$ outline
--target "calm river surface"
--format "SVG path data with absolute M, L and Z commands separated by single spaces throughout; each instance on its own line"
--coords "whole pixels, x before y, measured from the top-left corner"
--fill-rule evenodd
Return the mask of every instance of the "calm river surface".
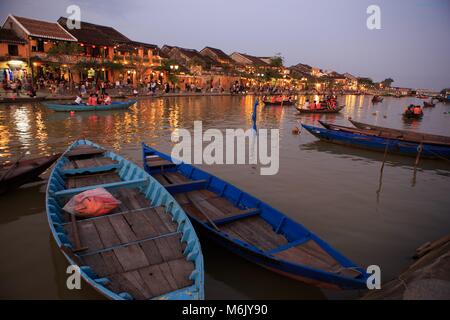
M 444 161 L 422 160 L 414 177 L 414 159 L 388 155 L 379 195 L 380 170 L 383 154 L 320 142 L 304 130 L 297 136 L 291 132 L 300 120 L 305 123 L 316 123 L 318 119 L 348 125 L 347 117 L 381 126 L 422 131 L 450 136 L 450 105 L 439 104 L 434 108 L 425 110 L 425 115 L 421 121 L 403 122 L 401 115 L 404 105 L 422 102 L 413 98 L 385 98 L 382 104 L 372 105 L 370 96 L 346 96 L 339 99 L 347 107 L 339 114 L 319 117 L 315 115 L 298 116 L 294 107 L 258 107 L 258 128 L 280 128 L 280 170 L 276 176 L 261 176 L 257 167 L 249 165 L 203 165 L 202 168 L 230 182 L 265 201 L 307 227 L 327 241 L 353 261 L 364 266 L 375 264 L 381 267 L 383 282 L 393 278 L 410 263 L 415 249 L 425 242 L 438 238 L 450 232 L 450 164 Z M 193 129 L 193 120 L 203 120 L 203 129 L 250 128 L 253 97 L 225 97 L 198 97 L 164 98 L 140 100 L 131 110 L 100 113 L 54 113 L 37 103 L 0 105 L 0 162 L 13 161 L 26 151 L 31 156 L 64 151 L 73 140 L 82 137 L 92 140 L 141 165 L 141 140 L 168 153 L 171 147 L 170 134 L 176 128 Z M 45 183 L 35 183 L 0 197 L 0 298 L 96 299 L 101 297 L 84 283 L 81 291 L 68 291 L 65 286 L 65 259 L 57 249 L 51 237 L 45 214 Z M 317 289 L 284 278 L 255 266 L 212 245 L 202 242 L 206 271 L 205 282 L 207 299 L 304 299 L 355 298 L 358 292 L 336 292 Z

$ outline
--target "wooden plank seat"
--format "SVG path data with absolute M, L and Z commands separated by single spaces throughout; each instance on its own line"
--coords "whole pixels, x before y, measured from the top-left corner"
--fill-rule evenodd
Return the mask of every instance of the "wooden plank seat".
M 155 168 L 162 167 L 160 168 L 169 167 L 174 167 L 177 165 L 172 162 L 159 157 L 160 156 L 147 156 L 146 159 L 146 164 L 151 168 Z
M 100 155 L 105 153 L 105 150 L 91 146 L 87 145 L 79 145 L 71 150 L 65 154 L 65 157 L 69 158 L 73 158 L 86 157 L 96 155 Z
M 117 164 L 117 161 L 112 159 L 108 157 L 96 156 L 92 157 L 91 157 L 83 159 L 78 159 L 70 160 L 70 162 L 63 166 L 63 170 L 86 168 L 105 166 L 108 165 Z
M 267 251 L 279 247 L 288 243 L 287 239 L 282 235 L 275 232 L 270 224 L 258 216 L 259 212 L 256 208 L 251 208 L 243 210 L 237 207 L 227 199 L 207 190 L 198 190 L 189 192 L 176 194 L 173 196 L 183 208 L 187 214 L 191 215 L 203 222 L 209 221 L 202 212 L 203 210 L 223 232 L 227 233 L 230 237 L 235 238 L 254 246 L 263 251 Z M 164 172 L 153 176 L 162 183 L 182 183 L 188 181 L 193 181 L 176 172 Z
M 194 264 L 186 260 L 182 253 L 185 247 L 180 241 L 181 234 L 177 232 L 177 225 L 165 211 L 163 207 L 150 208 L 150 202 L 136 189 L 121 188 L 113 191 L 113 195 L 122 202 L 119 208 L 109 215 L 83 220 L 76 221 L 81 247 L 88 248 L 80 254 L 81 261 L 90 266 L 93 272 L 100 277 L 106 277 L 111 281 L 106 285 L 115 292 L 127 292 L 137 299 L 147 299 L 188 286 L 193 283 L 188 277 L 194 269 Z M 63 226 L 67 233 L 69 240 L 74 244 L 73 224 L 66 222 Z
M 66 179 L 66 189 L 76 188 L 93 185 L 94 184 L 103 184 L 117 182 L 122 181 L 116 170 L 112 172 L 103 172 L 91 174 L 73 175 Z
M 355 270 L 346 268 L 344 267 L 330 255 L 319 246 L 315 241 L 311 239 L 303 243 L 272 254 L 275 257 L 303 265 L 333 273 L 355 278 L 360 275 L 360 272 Z

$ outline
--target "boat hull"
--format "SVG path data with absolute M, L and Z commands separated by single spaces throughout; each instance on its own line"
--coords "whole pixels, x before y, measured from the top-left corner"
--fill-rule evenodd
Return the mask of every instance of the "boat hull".
M 20 161 L 18 165 L 14 165 L 18 169 L 11 169 L 11 171 L 5 174 L 3 179 L 3 173 L 0 173 L 0 194 L 7 192 L 19 187 L 24 184 L 31 182 L 35 179 L 46 170 L 59 158 L 60 154 L 55 155 Z M 17 173 L 13 172 L 16 170 L 19 170 L 21 166 L 28 166 L 30 164 L 30 170 L 23 170 L 23 172 Z M 33 162 L 39 163 L 35 166 L 31 166 Z M 5 170 L 10 170 L 6 168 Z
M 295 102 L 293 101 L 274 102 L 270 102 L 266 101 L 268 102 L 263 101 L 264 105 L 269 106 L 290 106 L 295 105 Z
M 326 114 L 339 113 L 344 107 L 345 106 L 341 106 L 335 109 L 326 109 L 314 110 L 298 108 L 297 109 L 300 114 Z
M 395 139 L 389 139 L 366 135 L 326 129 L 302 124 L 303 127 L 309 132 L 318 138 L 324 141 L 374 151 L 385 152 L 386 148 L 388 153 L 410 156 L 416 157 L 421 147 L 422 149 L 420 157 L 435 159 L 443 158 L 448 159 L 450 158 L 450 148 L 448 147 L 429 144 L 424 144 L 420 147 L 420 143 L 402 141 Z
M 71 104 L 65 104 L 43 103 L 46 107 L 54 111 L 60 112 L 81 111 L 107 111 L 114 110 L 127 109 L 138 101 L 134 100 L 128 100 L 130 101 L 120 102 L 116 101 L 111 103 L 110 105 L 101 105 L 95 106 Z

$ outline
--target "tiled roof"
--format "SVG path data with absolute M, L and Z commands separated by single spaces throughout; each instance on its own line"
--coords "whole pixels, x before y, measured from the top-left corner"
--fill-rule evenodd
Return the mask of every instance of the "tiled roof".
M 179 51 L 190 59 L 196 58 L 201 61 L 203 61 L 208 64 L 213 65 L 219 65 L 219 63 L 213 59 L 208 56 L 205 56 L 201 54 L 196 50 L 194 49 L 190 49 L 178 47 L 173 47 L 175 48 L 179 50 Z
M 239 53 L 242 56 L 251 61 L 252 64 L 256 66 L 267 66 L 268 64 L 259 58 L 255 56 L 247 55 L 249 54 Z
M 206 49 L 208 49 L 213 52 L 215 53 L 215 54 L 219 59 L 224 60 L 229 62 L 233 62 L 233 60 L 225 53 L 221 50 L 216 48 L 206 46 L 202 51 Z
M 104 26 L 86 22 L 81 22 L 80 29 L 67 29 L 67 18 L 60 17 L 57 22 L 71 34 L 81 42 L 94 45 L 107 46 L 112 46 L 118 43 L 124 43 L 131 42 L 131 40 L 112 27 Z
M 15 44 L 26 44 L 26 40 L 19 37 L 13 30 L 2 28 L 0 28 L 0 42 L 10 43 Z
M 57 40 L 72 41 L 76 41 L 78 40 L 69 33 L 56 22 L 49 22 L 37 20 L 21 17 L 15 16 L 11 16 L 13 20 L 19 23 L 19 24 L 24 30 L 28 35 L 36 37 Z

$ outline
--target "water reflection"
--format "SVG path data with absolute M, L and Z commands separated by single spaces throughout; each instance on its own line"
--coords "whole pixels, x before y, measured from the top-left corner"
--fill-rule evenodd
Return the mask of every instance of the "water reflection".
M 338 114 L 322 115 L 312 114 L 299 116 L 293 106 L 257 108 L 258 128 L 280 128 L 280 172 L 274 176 L 260 176 L 253 166 L 201 166 L 206 170 L 234 184 L 268 203 L 309 228 L 357 263 L 366 266 L 374 263 L 383 267 L 383 278 L 388 279 L 395 276 L 409 262 L 407 258 L 422 243 L 438 237 L 448 231 L 450 220 L 448 213 L 450 165 L 445 161 L 421 160 L 416 172 L 416 181 L 413 188 L 414 159 L 388 154 L 381 172 L 384 154 L 321 142 L 303 130 L 300 136 L 290 134 L 297 121 L 313 124 L 320 120 L 351 126 L 347 117 L 377 125 L 401 129 L 406 127 L 426 132 L 450 136 L 449 115 L 442 113 L 450 111 L 450 106 L 439 104 L 432 110 L 427 109 L 421 122 L 405 123 L 401 115 L 404 106 L 414 102 L 414 98 L 385 98 L 382 103 L 371 105 L 371 96 L 346 96 L 338 98 L 339 103 L 347 106 Z M 73 114 L 52 112 L 39 104 L 5 105 L 0 108 L 0 159 L 12 161 L 25 149 L 33 155 L 63 151 L 76 138 L 85 137 L 115 150 L 130 160 L 141 163 L 141 140 L 168 153 L 172 149 L 171 134 L 177 127 L 192 130 L 194 121 L 203 120 L 203 130 L 212 128 L 221 130 L 238 128 L 247 129 L 252 127 L 253 96 L 207 97 L 162 98 L 141 100 L 129 110 L 121 110 L 106 112 L 77 112 Z M 11 244 L 10 249 L 0 253 L 0 273 L 8 275 L 8 280 L 1 283 L 2 289 L 14 297 L 71 297 L 64 288 L 64 259 L 58 251 L 50 251 L 48 225 L 43 214 L 44 192 L 42 186 L 21 190 L 12 195 L 1 197 L 2 211 L 0 218 L 0 242 Z M 335 297 L 348 297 L 340 293 L 331 293 L 288 280 L 261 269 L 233 256 L 214 246 L 206 244 L 204 249 L 206 272 L 206 293 L 208 298 L 274 298 L 293 299 Z M 22 265 L 35 264 L 43 280 L 38 279 L 39 293 L 19 278 Z M 298 96 L 298 104 L 319 97 Z M 99 297 L 83 290 L 78 297 L 87 298 Z M 34 243 L 36 254 L 23 255 Z M 34 238 L 22 237 L 24 230 Z M 22 288 L 19 294 L 14 288 Z

